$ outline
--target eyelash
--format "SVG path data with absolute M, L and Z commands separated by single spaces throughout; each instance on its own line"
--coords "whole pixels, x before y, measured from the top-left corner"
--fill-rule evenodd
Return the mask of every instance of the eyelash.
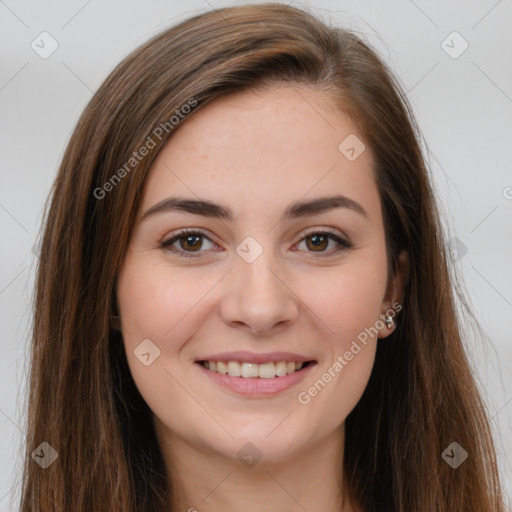
M 185 237 L 198 235 L 203 237 L 213 243 L 203 232 L 185 229 L 175 234 L 170 238 L 161 242 L 160 247 L 166 249 L 180 257 L 198 257 L 202 251 L 185 251 L 171 247 L 173 244 L 180 239 Z M 336 235 L 334 232 L 325 229 L 306 233 L 299 243 L 310 237 L 317 235 L 327 235 L 327 238 L 336 242 L 339 244 L 334 250 L 315 253 L 314 251 L 308 251 L 316 257 L 326 257 L 335 253 L 351 248 L 352 244 Z

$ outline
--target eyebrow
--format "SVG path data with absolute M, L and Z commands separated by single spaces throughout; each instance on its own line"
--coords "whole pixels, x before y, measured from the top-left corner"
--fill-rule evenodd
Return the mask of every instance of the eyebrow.
M 171 211 L 175 211 L 232 221 L 234 220 L 234 213 L 230 208 L 215 203 L 208 200 L 180 197 L 169 197 L 159 202 L 147 210 L 142 216 L 141 221 L 156 214 Z M 359 203 L 354 200 L 342 195 L 328 196 L 305 201 L 297 201 L 290 204 L 286 209 L 281 217 L 280 221 L 285 221 L 291 219 L 300 218 L 321 213 L 336 208 L 345 208 L 353 211 L 361 215 L 366 218 L 370 218 L 367 212 Z

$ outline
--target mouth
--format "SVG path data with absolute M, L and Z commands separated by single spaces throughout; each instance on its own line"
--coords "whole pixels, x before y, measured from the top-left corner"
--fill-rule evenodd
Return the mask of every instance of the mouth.
M 228 375 L 231 377 L 267 379 L 280 378 L 297 372 L 302 371 L 315 361 L 287 361 L 267 362 L 262 364 L 239 361 L 210 361 L 202 360 L 197 362 L 210 371 L 222 375 Z
M 209 357 L 194 361 L 203 374 L 225 390 L 235 394 L 253 398 L 272 396 L 291 388 L 301 381 L 318 364 L 316 360 L 309 360 L 301 356 L 285 353 L 279 354 L 259 355 L 244 353 L 228 354 Z

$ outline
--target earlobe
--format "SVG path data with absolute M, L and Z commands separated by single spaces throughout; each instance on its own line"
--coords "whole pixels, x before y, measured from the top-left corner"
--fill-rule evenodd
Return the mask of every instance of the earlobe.
M 396 328 L 396 324 L 395 317 L 398 311 L 393 308 L 389 308 L 388 310 L 381 315 L 382 320 L 377 321 L 376 325 L 378 328 L 378 338 L 383 339 L 389 336 Z

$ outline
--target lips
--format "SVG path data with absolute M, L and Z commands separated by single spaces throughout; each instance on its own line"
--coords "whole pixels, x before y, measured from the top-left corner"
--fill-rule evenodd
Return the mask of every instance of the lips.
M 205 375 L 222 387 L 238 394 L 254 397 L 267 397 L 288 389 L 300 381 L 316 364 L 316 360 L 297 354 L 288 352 L 256 353 L 239 351 L 241 352 L 228 352 L 206 356 L 196 360 L 198 366 Z

